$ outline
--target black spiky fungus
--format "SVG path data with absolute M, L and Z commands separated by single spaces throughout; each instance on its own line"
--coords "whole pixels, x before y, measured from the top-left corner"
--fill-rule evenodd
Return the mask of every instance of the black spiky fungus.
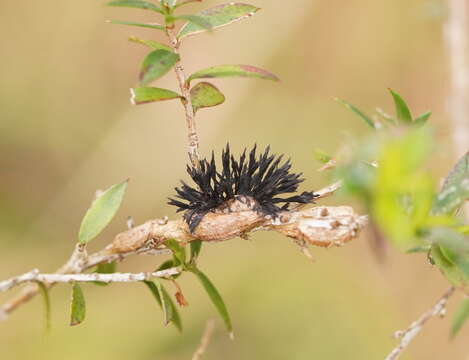
M 300 183 L 304 181 L 301 177 L 302 173 L 290 173 L 291 165 L 290 159 L 282 164 L 283 155 L 277 156 L 270 153 L 270 147 L 267 147 L 263 153 L 257 154 L 257 145 L 246 155 L 246 148 L 238 160 L 231 155 L 229 145 L 222 152 L 222 169 L 217 169 L 213 152 L 210 160 L 204 159 L 200 161 L 200 169 L 189 165 L 186 170 L 196 185 L 191 187 L 181 180 L 182 186 L 175 188 L 177 199 L 170 198 L 168 204 L 178 207 L 177 212 L 185 211 L 183 216 L 189 227 L 190 231 L 194 231 L 205 215 L 209 212 L 226 212 L 227 204 L 233 200 L 238 200 L 249 208 L 263 215 L 269 215 L 275 218 L 279 212 L 288 210 L 291 203 L 312 203 L 317 195 L 312 192 L 304 192 L 298 195 L 285 198 L 278 197 L 279 195 L 296 192 Z M 279 206 L 280 202 L 285 204 Z

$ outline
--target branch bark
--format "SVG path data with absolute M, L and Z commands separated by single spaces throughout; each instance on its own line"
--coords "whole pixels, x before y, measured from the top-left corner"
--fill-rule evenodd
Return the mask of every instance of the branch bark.
M 443 316 L 446 309 L 446 305 L 448 300 L 455 291 L 455 287 L 450 287 L 432 308 L 427 311 L 418 319 L 411 324 L 407 330 L 403 331 L 399 331 L 395 333 L 395 338 L 400 338 L 401 340 L 398 346 L 392 350 L 390 354 L 384 360 L 394 360 L 399 358 L 402 353 L 409 345 L 412 341 L 423 328 L 423 327 L 427 321 L 436 316 Z
M 174 275 L 180 274 L 180 269 L 176 267 L 154 272 L 128 273 L 111 273 L 107 274 L 101 273 L 77 274 L 41 274 L 37 268 L 27 273 L 0 282 L 0 292 L 5 292 L 18 285 L 28 282 L 56 283 L 83 282 L 102 282 L 106 283 L 117 282 L 135 282 L 149 280 L 154 277 L 161 278 L 165 278 Z
M 181 93 L 183 97 L 182 101 L 185 111 L 186 122 L 188 131 L 188 154 L 191 162 L 194 167 L 199 167 L 199 154 L 198 150 L 199 146 L 199 141 L 196 128 L 195 115 L 192 104 L 189 85 L 186 81 L 186 78 L 182 64 L 179 59 L 176 63 L 174 68 L 179 85 Z M 166 31 L 171 47 L 174 53 L 179 55 L 179 40 L 178 40 L 174 30 L 174 26 L 167 26 Z

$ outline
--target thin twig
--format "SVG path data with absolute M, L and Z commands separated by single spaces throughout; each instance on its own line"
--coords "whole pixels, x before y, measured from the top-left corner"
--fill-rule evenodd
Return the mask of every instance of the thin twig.
M 394 360 L 398 358 L 416 336 L 422 329 L 425 323 L 431 318 L 437 316 L 444 316 L 446 308 L 446 304 L 448 300 L 455 291 L 455 287 L 450 287 L 432 308 L 425 312 L 420 318 L 413 322 L 411 324 L 407 330 L 401 331 L 397 331 L 394 336 L 401 339 L 399 345 L 395 348 L 392 351 L 384 360 Z
M 86 263 L 83 263 L 79 266 L 72 260 L 76 258 L 77 249 L 81 246 L 77 245 L 72 255 L 65 265 L 58 269 L 55 274 L 61 274 L 80 273 L 86 270 L 102 263 L 119 262 L 132 255 L 159 255 L 163 253 L 168 253 L 168 249 L 157 250 L 144 247 L 136 250 L 123 253 L 109 254 L 102 251 L 96 253 L 88 256 Z M 20 306 L 26 303 L 38 294 L 38 288 L 37 284 L 32 284 L 27 286 L 18 294 L 0 307 L 0 321 L 7 319 L 10 313 Z M 49 288 L 56 284 L 55 282 L 51 282 L 46 285 Z
M 196 126 L 194 108 L 193 110 L 189 85 L 186 80 L 184 69 L 180 60 L 178 60 L 175 65 L 174 68 L 179 85 L 182 97 L 182 102 L 185 109 L 185 114 L 188 133 L 188 154 L 191 162 L 194 167 L 199 167 L 199 152 L 198 154 L 199 143 Z M 175 54 L 179 54 L 179 40 L 178 40 L 173 27 L 167 26 L 166 31 L 172 49 Z
M 199 346 L 192 356 L 192 360 L 200 360 L 204 353 L 205 353 L 210 341 L 214 331 L 215 326 L 215 322 L 213 319 L 209 319 L 206 324 L 206 326 L 204 332 L 202 336 L 201 341 Z
M 82 282 L 102 282 L 106 283 L 117 282 L 135 282 L 148 280 L 154 277 L 163 278 L 174 275 L 180 274 L 180 270 L 176 267 L 154 272 L 128 273 L 111 273 L 107 274 L 103 273 L 75 274 L 41 274 L 38 269 L 35 269 L 22 275 L 14 277 L 4 281 L 0 282 L 0 292 L 4 292 L 14 287 L 23 283 L 30 282 L 55 283 Z
M 317 200 L 318 199 L 324 198 L 333 195 L 342 185 L 342 181 L 338 181 L 317 191 L 315 191 L 315 194 L 318 195 L 315 199 Z

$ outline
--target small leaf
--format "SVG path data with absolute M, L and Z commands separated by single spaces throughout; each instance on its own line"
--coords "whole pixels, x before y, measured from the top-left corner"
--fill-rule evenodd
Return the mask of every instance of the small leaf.
M 432 114 L 431 110 L 420 115 L 414 120 L 414 124 L 418 126 L 423 126 L 428 120 Z
M 165 27 L 159 24 L 155 23 L 142 23 L 126 21 L 112 20 L 108 20 L 107 23 L 114 24 L 132 26 L 147 28 L 159 30 L 165 31 Z
M 395 106 L 396 114 L 398 121 L 403 124 L 410 124 L 412 121 L 412 116 L 410 111 L 406 103 L 400 95 L 391 89 L 389 89 L 390 92 L 393 98 Z
M 194 86 L 190 91 L 192 104 L 195 112 L 200 109 L 203 108 L 216 106 L 221 104 L 225 101 L 225 97 L 214 85 L 207 82 L 201 82 Z
M 134 36 L 132 36 L 127 39 L 130 41 L 136 43 L 145 45 L 149 47 L 154 50 L 157 50 L 161 49 L 169 51 L 171 51 L 171 49 L 169 46 L 165 45 L 153 40 L 148 40 L 140 39 Z
M 441 190 L 436 199 L 433 207 L 432 212 L 436 214 L 451 214 L 461 206 L 469 197 L 469 153 L 466 153 L 457 163 L 446 178 Z
M 228 311 L 224 302 L 221 296 L 218 291 L 213 284 L 207 277 L 207 276 L 194 266 L 192 266 L 189 270 L 197 276 L 219 313 L 225 324 L 227 328 L 230 333 L 232 332 L 232 326 L 230 317 Z
M 219 65 L 198 71 L 190 76 L 187 81 L 190 82 L 191 80 L 203 78 L 214 78 L 237 77 L 242 77 L 257 78 L 275 81 L 279 81 L 279 79 L 273 74 L 262 69 L 253 66 L 247 65 Z
M 173 252 L 174 259 L 177 260 L 174 262 L 176 266 L 179 265 L 184 265 L 186 261 L 186 253 L 185 248 L 181 246 L 179 242 L 173 239 L 168 240 L 163 243 Z
M 78 283 L 74 282 L 72 286 L 72 291 L 71 314 L 71 318 L 70 325 L 73 326 L 78 325 L 84 321 L 86 313 L 86 307 L 84 295 L 80 286 Z
M 204 10 L 197 15 L 205 19 L 209 24 L 210 22 L 212 28 L 218 28 L 249 17 L 260 9 L 252 5 L 237 3 L 229 3 L 220 5 Z M 178 36 L 179 39 L 206 31 L 205 28 L 193 22 L 187 22 L 180 30 Z
M 150 290 L 162 308 L 164 316 L 164 326 L 168 325 L 171 321 L 173 317 L 172 309 L 167 294 L 163 292 L 163 288 L 160 282 L 156 281 L 144 281 L 144 282 Z
M 451 333 L 451 338 L 452 338 L 457 334 L 464 324 L 469 317 L 469 298 L 464 298 L 455 313 L 452 320 Z
M 175 19 L 186 20 L 195 25 L 203 29 L 208 31 L 212 30 L 212 24 L 204 17 L 196 15 L 179 15 L 174 17 Z
M 329 155 L 321 149 L 317 148 L 313 150 L 313 152 L 314 158 L 318 161 L 325 164 L 329 162 L 329 161 L 333 159 L 333 157 Z
M 146 1 L 138 0 L 113 0 L 115 1 L 111 1 L 106 4 L 107 6 L 124 7 L 136 8 L 152 10 L 157 12 L 163 14 L 163 10 L 159 7 L 152 3 Z
M 166 321 L 172 322 L 179 331 L 182 331 L 182 323 L 179 314 L 175 305 L 171 298 L 164 287 L 160 283 L 158 287 L 154 282 L 150 281 L 144 281 L 144 282 L 152 293 L 155 298 L 162 309 L 163 309 L 165 321 L 165 325 L 167 324 Z
M 179 94 L 173 91 L 166 89 L 151 87 L 139 87 L 131 89 L 131 104 L 136 105 L 144 104 L 152 102 L 168 100 L 179 98 L 181 97 Z
M 194 240 L 189 243 L 190 245 L 190 262 L 191 264 L 195 264 L 200 253 L 202 245 L 202 241 L 200 240 Z
M 98 265 L 95 271 L 95 273 L 104 274 L 111 274 L 116 272 L 117 265 L 116 261 L 108 263 L 103 263 Z M 109 283 L 98 281 L 93 282 L 93 284 L 100 286 L 105 286 L 109 285 Z
M 159 78 L 168 72 L 176 63 L 179 59 L 179 55 L 167 50 L 160 49 L 152 52 L 146 56 L 143 62 L 141 67 L 140 78 L 140 84 L 145 85 Z
M 127 187 L 128 182 L 127 180 L 119 184 L 114 185 L 105 191 L 97 198 L 93 202 L 91 206 L 86 213 L 82 221 L 79 232 L 79 239 L 80 243 L 87 243 L 96 237 L 110 222 L 115 215 L 121 204 Z
M 204 0 L 183 0 L 185 1 L 181 1 L 173 6 L 175 7 L 173 8 L 177 8 L 184 5 L 195 2 L 201 2 Z
M 371 127 L 371 128 L 376 129 L 376 126 L 373 120 L 353 105 L 339 98 L 335 98 L 336 101 L 344 106 L 348 109 L 350 110 L 360 117 L 365 123 Z
M 41 294 L 43 299 L 44 307 L 45 330 L 46 332 L 50 331 L 51 325 L 51 307 L 49 294 L 47 286 L 43 283 L 41 282 L 37 282 L 38 287 L 39 291 Z
M 422 245 L 424 246 L 419 246 L 411 248 L 406 251 L 406 253 L 417 253 L 426 252 L 428 253 L 430 251 L 431 247 L 430 245 Z

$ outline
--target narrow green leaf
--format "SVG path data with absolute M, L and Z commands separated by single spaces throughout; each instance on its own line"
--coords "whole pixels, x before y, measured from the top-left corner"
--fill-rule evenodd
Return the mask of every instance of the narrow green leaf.
M 96 269 L 94 273 L 105 274 L 111 274 L 116 272 L 117 264 L 115 261 L 114 262 L 108 263 L 99 264 Z M 109 283 L 98 281 L 93 282 L 93 284 L 100 286 L 105 286 L 109 285 Z
M 182 98 L 179 94 L 173 91 L 166 89 L 151 87 L 139 87 L 131 89 L 131 103 L 135 105 L 145 104 L 152 102 L 168 100 L 179 98 Z
M 215 78 L 238 77 L 242 77 L 257 78 L 275 81 L 279 81 L 278 77 L 271 73 L 259 68 L 253 66 L 247 65 L 219 65 L 198 71 L 190 76 L 187 81 L 190 82 L 191 80 L 203 78 Z
M 115 1 L 111 1 L 106 4 L 107 6 L 122 7 L 138 8 L 142 9 L 155 11 L 161 14 L 163 14 L 163 10 L 159 7 L 152 3 L 146 1 L 138 0 L 113 0 Z
M 232 332 L 232 325 L 230 317 L 228 311 L 224 302 L 221 296 L 218 291 L 213 284 L 204 273 L 202 273 L 199 269 L 192 265 L 189 270 L 196 275 L 206 291 L 219 313 L 225 324 L 227 328 L 230 333 Z
M 165 27 L 159 24 L 155 23 L 142 23 L 126 21 L 112 20 L 108 20 L 107 23 L 114 24 L 132 26 L 147 28 L 159 30 L 165 31 Z
M 46 332 L 50 331 L 51 325 L 51 307 L 49 294 L 47 286 L 43 283 L 41 282 L 37 282 L 38 288 L 42 296 L 44 305 L 44 312 L 45 330 Z
M 205 30 L 211 31 L 212 30 L 212 26 L 211 22 L 206 19 L 205 17 L 196 15 L 179 15 L 174 17 L 174 19 L 185 20 L 189 21 L 189 23 L 191 23 Z
M 168 322 L 172 322 L 179 331 L 182 331 L 182 322 L 176 307 L 174 303 L 164 287 L 158 283 L 158 285 L 151 281 L 143 281 L 147 286 L 155 298 L 162 309 L 164 313 L 164 322 L 166 326 Z
M 205 19 L 209 24 L 210 22 L 212 28 L 218 28 L 241 20 L 250 17 L 260 9 L 252 5 L 237 3 L 229 3 L 220 5 L 204 10 L 197 15 Z M 178 36 L 179 39 L 206 31 L 207 29 L 193 22 L 187 22 L 180 30 Z
M 160 49 L 152 52 L 146 56 L 143 62 L 141 67 L 140 78 L 140 85 L 146 85 L 155 80 L 159 78 L 168 72 L 176 63 L 179 59 L 179 55 L 167 50 Z
M 123 182 L 112 186 L 95 199 L 86 213 L 82 221 L 78 235 L 80 243 L 87 243 L 93 239 L 108 225 L 115 215 L 121 204 L 127 187 L 128 182 L 127 180 Z
M 146 40 L 138 38 L 134 36 L 132 36 L 128 38 L 129 41 L 147 46 L 152 49 L 155 50 L 163 49 L 164 50 L 171 51 L 171 49 L 169 46 L 165 45 L 153 40 Z
M 200 253 L 202 245 L 202 241 L 200 240 L 195 240 L 190 242 L 190 262 L 191 264 L 195 264 Z
M 436 214 L 451 214 L 461 206 L 465 201 L 469 199 L 469 153 L 466 153 L 457 163 L 446 178 L 441 190 L 436 199 L 433 207 L 432 212 Z
M 86 313 L 86 307 L 84 295 L 82 289 L 78 283 L 74 282 L 72 286 L 72 291 L 71 312 L 71 316 L 70 325 L 73 326 L 81 324 L 84 321 Z
M 406 251 L 406 253 L 414 253 L 429 252 L 431 248 L 431 246 L 429 245 L 425 245 L 423 246 L 419 246 L 411 248 Z
M 329 162 L 333 157 L 329 155 L 321 149 L 317 148 L 313 150 L 313 152 L 314 158 L 318 161 L 325 164 Z
M 178 7 L 186 5 L 190 3 L 197 2 L 201 2 L 204 0 L 183 0 L 185 1 L 181 1 L 173 6 L 175 7 L 173 8 L 178 8 Z
M 414 124 L 418 126 L 423 126 L 428 120 L 432 114 L 431 110 L 420 115 L 414 120 Z
M 214 85 L 207 82 L 201 82 L 194 86 L 190 91 L 192 104 L 195 112 L 202 108 L 213 107 L 221 104 L 225 101 L 225 97 Z
M 173 253 L 175 261 L 175 265 L 184 265 L 186 261 L 186 253 L 185 248 L 181 246 L 179 242 L 173 239 L 170 239 L 164 242 L 164 243 Z
M 464 298 L 458 308 L 454 314 L 452 321 L 451 332 L 451 338 L 452 338 L 457 334 L 464 324 L 469 317 L 469 298 Z
M 355 113 L 357 115 L 369 126 L 374 129 L 376 129 L 376 126 L 373 120 L 356 107 L 353 105 L 339 98 L 335 98 L 335 102 L 336 101 L 344 106 L 348 109 Z
M 390 92 L 393 98 L 395 106 L 396 114 L 398 121 L 403 124 L 410 124 L 412 121 L 412 116 L 410 111 L 406 103 L 400 95 L 391 89 L 389 89 Z
M 164 324 L 165 326 L 169 324 L 173 318 L 172 307 L 171 309 L 169 298 L 168 300 L 167 293 L 163 292 L 163 288 L 160 282 L 156 281 L 144 281 L 144 282 L 152 293 L 157 301 L 160 305 L 163 311 L 164 319 Z

